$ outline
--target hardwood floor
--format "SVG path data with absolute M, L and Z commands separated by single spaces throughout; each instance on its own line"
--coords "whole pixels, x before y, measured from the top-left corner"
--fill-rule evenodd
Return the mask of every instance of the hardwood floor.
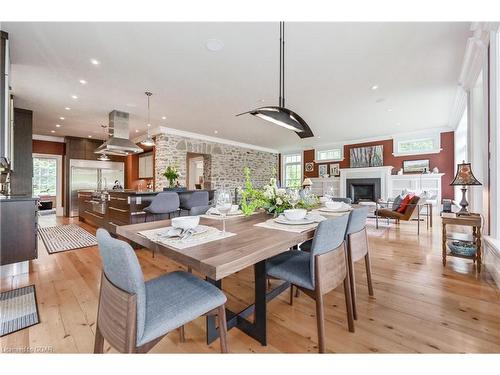
M 358 319 L 355 323 L 356 333 L 348 333 L 343 292 L 341 287 L 325 296 L 325 322 L 327 351 L 339 353 L 427 353 L 500 352 L 500 293 L 485 268 L 478 277 L 471 261 L 450 257 L 445 269 L 441 264 L 440 220 L 436 217 L 433 230 L 422 230 L 418 238 L 415 223 L 406 223 L 377 230 L 371 224 L 368 232 L 369 236 L 375 297 L 368 297 L 363 261 L 356 264 L 358 309 Z M 27 329 L 2 337 L 0 344 L 3 353 L 18 347 L 42 348 L 59 353 L 92 352 L 101 266 L 100 256 L 96 247 L 49 255 L 40 242 L 38 259 L 32 262 L 30 274 L 0 279 L 2 291 L 35 283 L 41 323 Z M 288 304 L 289 293 L 285 293 L 268 304 L 268 346 L 264 347 L 238 330 L 233 328 L 228 335 L 231 352 L 288 352 L 317 352 L 317 337 L 314 301 L 303 294 L 294 300 L 293 307 Z M 186 326 L 186 342 L 179 344 L 179 334 L 175 331 L 168 335 L 153 349 L 152 353 L 170 353 L 219 352 L 219 341 L 207 346 L 205 342 L 205 320 L 201 318 Z M 249 269 L 223 280 L 223 288 L 228 298 L 228 308 L 238 311 L 253 300 L 253 272 Z M 137 250 L 146 280 L 182 267 L 160 255 L 153 258 L 148 250 Z M 40 225 L 55 225 L 55 217 L 40 217 Z M 77 220 L 57 219 L 58 223 L 78 222 Z M 93 233 L 93 228 L 85 224 L 80 224 Z M 105 351 L 114 352 L 106 342 Z

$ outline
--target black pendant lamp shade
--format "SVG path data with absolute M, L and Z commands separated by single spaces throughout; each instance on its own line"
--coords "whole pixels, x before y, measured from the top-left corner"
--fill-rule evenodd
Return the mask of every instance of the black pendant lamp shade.
M 293 131 L 301 138 L 313 137 L 315 135 L 301 116 L 289 109 L 285 107 L 285 100 L 284 51 L 284 47 L 285 43 L 284 38 L 284 22 L 280 22 L 280 66 L 279 70 L 280 74 L 279 81 L 279 106 L 268 106 L 262 107 L 236 115 L 250 114 Z

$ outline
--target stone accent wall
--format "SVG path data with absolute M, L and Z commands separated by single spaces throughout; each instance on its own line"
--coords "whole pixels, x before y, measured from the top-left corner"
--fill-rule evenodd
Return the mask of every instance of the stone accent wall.
M 252 183 L 257 187 L 261 187 L 267 183 L 271 177 L 276 177 L 278 169 L 278 154 L 269 153 L 225 144 L 167 134 L 161 134 L 156 137 L 155 171 L 156 181 L 156 190 L 161 191 L 164 187 L 168 187 L 168 180 L 162 175 L 168 165 L 177 166 L 180 173 L 179 181 L 182 186 L 186 186 L 187 161 L 187 153 L 190 152 L 210 155 L 210 158 L 205 158 L 204 166 L 205 170 L 205 187 L 215 189 L 223 187 L 233 191 L 237 187 L 243 186 L 244 180 L 243 170 L 247 165 L 251 170 Z

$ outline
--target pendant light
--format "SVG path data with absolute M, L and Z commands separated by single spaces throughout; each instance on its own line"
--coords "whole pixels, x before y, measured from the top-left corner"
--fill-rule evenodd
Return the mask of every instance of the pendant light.
M 150 98 L 153 94 L 150 92 L 144 92 L 147 97 L 147 105 L 148 109 L 147 122 L 147 137 L 140 143 L 144 146 L 150 147 L 155 146 L 155 143 L 153 139 L 150 134 L 150 126 L 151 128 L 150 119 Z
M 280 43 L 279 54 L 280 58 L 279 67 L 279 102 L 278 106 L 268 106 L 262 107 L 236 115 L 237 116 L 245 114 L 249 114 L 296 132 L 300 138 L 306 138 L 314 136 L 311 130 L 305 121 L 296 113 L 285 107 L 285 55 L 284 22 L 280 22 Z
M 105 154 L 107 153 L 102 153 L 98 158 L 99 161 L 110 161 L 110 158 Z M 105 134 L 105 139 L 103 143 L 103 146 L 107 141 L 107 134 L 106 130 L 107 126 L 105 125 L 101 125 L 101 129 L 102 127 Z

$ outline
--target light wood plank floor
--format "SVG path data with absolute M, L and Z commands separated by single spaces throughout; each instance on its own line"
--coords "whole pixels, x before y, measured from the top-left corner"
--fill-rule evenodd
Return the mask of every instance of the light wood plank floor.
M 328 294 L 325 301 L 327 345 L 328 351 L 338 353 L 377 353 L 500 352 L 500 294 L 486 270 L 478 277 L 471 261 L 450 257 L 446 269 L 441 264 L 440 240 L 440 219 L 436 218 L 433 230 L 423 229 L 420 236 L 416 236 L 416 223 L 406 223 L 377 230 L 371 224 L 369 234 L 375 294 L 374 299 L 368 296 L 363 262 L 359 262 L 356 266 L 359 316 L 355 333 L 348 333 L 342 287 Z M 35 283 L 41 323 L 37 325 L 1 338 L 2 352 L 25 347 L 36 348 L 45 347 L 58 353 L 92 352 L 101 267 L 100 257 L 96 247 L 49 255 L 40 241 L 38 259 L 32 263 L 29 275 L 2 278 L 0 287 L 2 291 Z M 243 353 L 254 352 L 317 352 L 317 339 L 314 301 L 302 294 L 291 307 L 288 303 L 288 291 L 268 304 L 268 346 L 264 347 L 235 328 L 229 332 L 230 351 Z M 179 343 L 177 331 L 168 335 L 151 351 L 159 353 L 219 352 L 218 341 L 209 346 L 205 344 L 205 320 L 201 318 L 186 326 L 186 343 Z M 223 287 L 229 299 L 228 306 L 236 311 L 253 301 L 253 271 L 248 269 L 224 280 Z M 153 259 L 148 250 L 137 250 L 146 280 L 182 267 L 159 254 Z M 45 226 L 78 221 L 52 217 L 40 217 L 40 224 Z M 85 224 L 80 225 L 94 233 L 93 228 Z M 106 343 L 105 351 L 114 352 Z

